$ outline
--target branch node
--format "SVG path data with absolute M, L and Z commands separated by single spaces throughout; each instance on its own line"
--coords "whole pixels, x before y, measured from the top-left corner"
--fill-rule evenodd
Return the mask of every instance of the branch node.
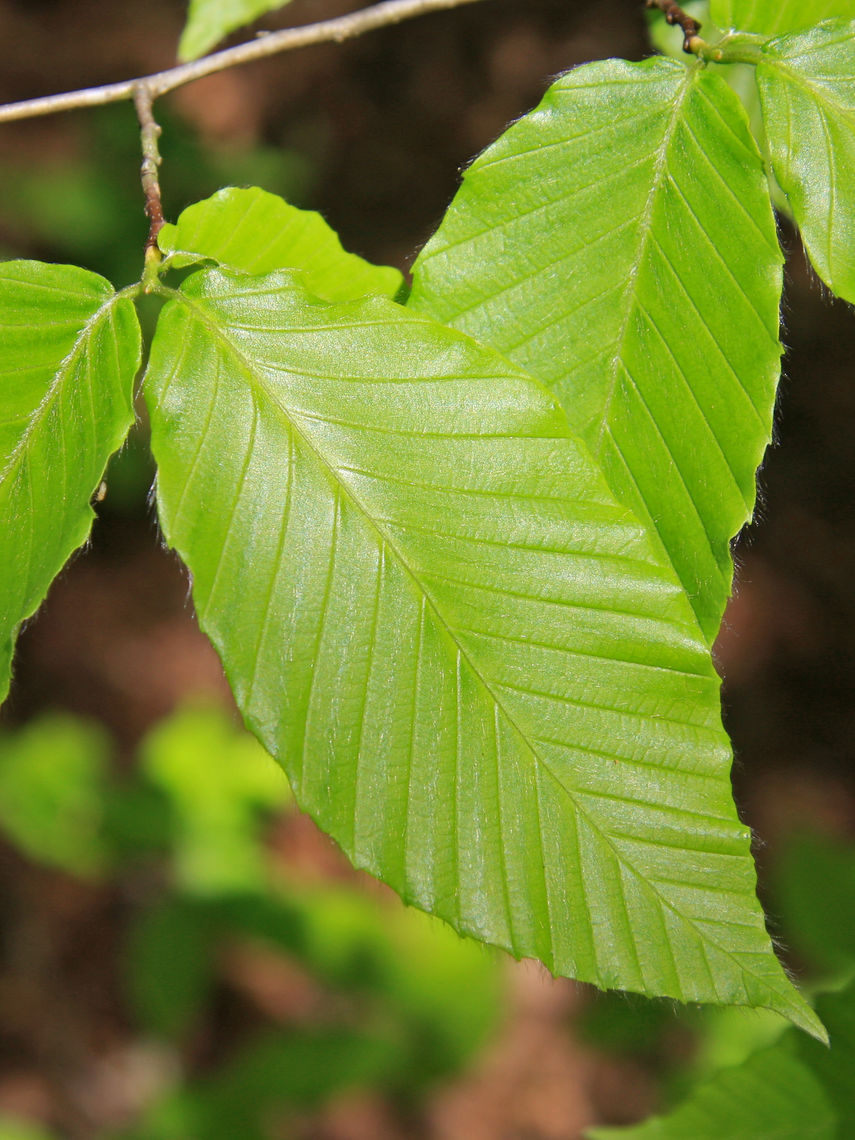
M 671 25 L 678 25 L 683 32 L 684 38 L 682 48 L 686 54 L 697 54 L 698 47 L 704 44 L 699 38 L 699 33 L 702 27 L 701 23 L 690 16 L 676 3 L 671 0 L 646 0 L 646 7 L 651 9 L 656 8 L 663 12 L 667 23 Z

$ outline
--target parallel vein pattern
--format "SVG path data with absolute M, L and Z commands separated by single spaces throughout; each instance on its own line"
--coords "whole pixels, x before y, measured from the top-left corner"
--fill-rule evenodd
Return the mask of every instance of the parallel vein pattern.
M 728 745 L 719 721 L 717 680 L 680 584 L 659 563 L 642 526 L 612 498 L 585 446 L 568 436 L 565 418 L 545 390 L 487 348 L 380 298 L 336 306 L 314 302 L 284 273 L 257 280 L 207 270 L 190 278 L 162 312 L 147 378 L 162 526 L 190 568 L 200 621 L 221 654 L 242 712 L 268 748 L 283 761 L 300 802 L 356 861 L 391 883 L 407 899 L 469 933 L 598 984 L 692 999 L 770 1005 L 817 1029 L 774 957 L 755 896 L 748 833 L 736 817 L 730 794 Z
M 133 422 L 132 387 L 140 356 L 139 326 L 131 300 L 117 298 L 108 282 L 87 270 L 19 261 L 0 264 L 0 386 L 3 396 L 0 424 L 0 532 L 5 536 L 0 566 L 0 701 L 8 690 L 14 642 L 20 623 L 37 609 L 53 579 L 74 550 L 86 541 L 93 517 L 90 502 L 111 453 L 119 447 Z
M 768 440 L 779 364 L 778 319 L 782 263 L 760 158 L 736 98 L 719 78 L 659 58 L 636 65 L 613 60 L 579 67 L 555 83 L 538 109 L 511 128 L 473 164 L 436 235 L 416 261 L 410 306 L 488 343 L 553 388 L 573 427 L 589 443 L 616 495 L 659 535 L 662 553 L 678 573 L 708 641 L 716 635 L 733 574 L 728 543 L 752 513 L 756 470 Z
M 855 21 L 832 21 L 800 35 L 787 36 L 767 44 L 757 74 L 764 123 L 776 178 L 786 193 L 814 267 L 831 289 L 845 299 L 855 304 L 855 73 Z

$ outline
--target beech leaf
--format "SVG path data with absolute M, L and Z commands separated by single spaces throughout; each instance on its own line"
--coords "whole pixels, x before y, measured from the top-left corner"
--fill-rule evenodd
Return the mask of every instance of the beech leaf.
M 343 249 L 336 233 L 317 212 L 298 209 L 277 196 L 255 187 L 244 189 L 230 187 L 219 191 L 211 197 L 185 208 L 175 225 L 168 224 L 161 229 L 158 239 L 160 248 L 179 266 L 211 258 L 223 267 L 253 274 L 265 274 L 278 269 L 301 269 L 305 286 L 322 299 L 333 301 L 348 300 L 375 293 L 395 297 L 404 282 L 401 273 L 392 267 L 374 265 Z
M 20 623 L 38 608 L 51 582 L 75 549 L 86 541 L 94 515 L 90 504 L 111 454 L 121 445 L 134 419 L 132 391 L 140 356 L 140 331 L 132 300 L 117 295 L 106 280 L 84 269 L 26 261 L 0 263 L 0 324 L 4 349 L 0 357 L 0 388 L 3 392 L 3 417 L 0 421 L 0 533 L 4 534 L 0 573 L 0 701 L 8 693 L 13 648 Z
M 544 387 L 484 345 L 382 298 L 324 305 L 283 272 L 259 279 L 207 268 L 191 275 L 162 309 L 146 380 L 161 526 L 190 569 L 199 621 L 219 651 L 246 722 L 285 767 L 299 802 L 356 862 L 389 882 L 407 901 L 441 916 L 462 932 L 545 962 L 553 971 L 608 986 L 691 1000 L 769 1006 L 821 1037 L 824 1031 L 775 958 L 756 896 L 749 830 L 739 822 L 730 794 L 730 750 L 720 722 L 718 680 L 683 589 L 636 518 L 614 499 L 583 441 L 572 438 L 561 410 Z
M 801 34 L 783 37 L 766 44 L 757 74 L 764 123 L 775 175 L 790 204 L 812 263 L 824 282 L 841 297 L 855 304 L 855 81 L 852 74 L 855 57 L 855 20 L 829 22 Z
M 795 32 L 809 27 L 829 18 L 841 17 L 851 19 L 855 18 L 855 0 L 711 0 L 710 7 L 711 18 L 720 27 L 770 36 Z
M 556 81 L 537 110 L 517 123 L 472 164 L 441 226 L 415 263 L 410 306 L 492 345 L 556 392 L 574 431 L 587 441 L 616 495 L 659 537 L 662 559 L 673 564 L 710 645 L 718 631 L 733 575 L 729 543 L 753 512 L 756 471 L 770 437 L 780 353 L 777 328 L 783 269 L 763 166 L 738 98 L 719 76 L 671 60 L 653 59 L 638 65 L 612 60 L 579 67 Z

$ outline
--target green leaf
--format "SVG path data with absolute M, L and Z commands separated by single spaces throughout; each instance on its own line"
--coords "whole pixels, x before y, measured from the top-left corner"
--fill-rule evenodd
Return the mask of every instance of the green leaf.
M 144 911 L 131 926 L 123 957 L 126 991 L 136 1016 L 145 1032 L 162 1038 L 175 1039 L 188 1032 L 200 1015 L 214 983 L 215 954 L 210 924 L 204 909 L 181 897 L 166 899 Z
M 779 362 L 778 322 L 782 263 L 761 160 L 737 97 L 717 75 L 656 58 L 637 65 L 613 60 L 577 68 L 554 83 L 540 107 L 515 125 L 474 162 L 439 229 L 416 262 L 410 305 L 491 345 L 553 388 L 574 430 L 587 441 L 616 495 L 659 536 L 663 559 L 670 560 L 686 590 L 708 643 L 716 636 L 733 575 L 729 543 L 751 514 L 755 497 L 755 473 L 769 438 Z
M 841 991 L 825 995 L 818 1000 L 818 1010 L 829 1029 L 831 1049 L 787 1031 L 775 1045 L 759 1051 L 738 1067 L 722 1070 L 695 1090 L 683 1104 L 666 1116 L 652 1119 L 634 1128 L 595 1128 L 586 1133 L 590 1140 L 781 1140 L 848 1140 L 855 1126 L 855 1099 L 852 1095 L 852 1074 L 855 1069 L 855 984 Z
M 178 54 L 180 60 L 188 61 L 203 55 L 231 32 L 255 20 L 268 12 L 284 7 L 291 0 L 190 0 L 188 19 L 180 40 Z
M 105 778 L 109 753 L 107 740 L 99 728 L 66 716 L 52 716 L 36 721 L 16 735 L 0 736 L 0 826 L 13 843 L 31 858 L 83 877 L 98 873 L 106 860 L 102 821 Z
M 749 830 L 738 821 L 731 798 L 728 744 L 720 724 L 718 682 L 684 594 L 632 515 L 615 502 L 583 443 L 568 436 L 566 420 L 545 389 L 486 347 L 379 297 L 334 306 L 315 301 L 284 273 L 258 279 L 208 269 L 191 276 L 162 310 L 146 380 L 162 528 L 191 570 L 198 618 L 222 657 L 244 718 L 287 770 L 296 797 L 356 862 L 389 882 L 406 899 L 481 939 L 542 960 L 557 972 L 610 986 L 694 1000 L 766 1005 L 822 1034 L 773 955 L 756 899 Z
M 836 17 L 855 18 L 855 0 L 711 0 L 711 17 L 719 27 L 771 36 L 795 32 L 812 26 L 824 20 Z
M 179 265 L 210 259 L 229 269 L 260 275 L 280 269 L 300 270 L 307 289 L 324 300 L 341 301 L 377 294 L 394 297 L 402 286 L 402 274 L 392 267 L 377 266 L 343 250 L 337 235 L 317 212 L 298 209 L 277 196 L 256 188 L 225 188 L 211 197 L 184 210 L 175 225 L 165 225 L 158 237 L 160 248 Z
M 724 1070 L 696 1090 L 684 1103 L 668 1116 L 654 1118 L 632 1128 L 596 1128 L 585 1133 L 592 1140 L 747 1140 L 834 1140 L 837 1136 L 834 1113 L 820 1082 L 785 1045 L 776 1045 L 755 1054 L 741 1066 Z
M 17 1116 L 8 1116 L 4 1114 L 0 1118 L 0 1140 L 54 1140 L 55 1134 L 46 1132 L 39 1123 Z
M 290 791 L 280 771 L 271 765 L 259 743 L 218 708 L 186 708 L 159 725 L 143 742 L 139 763 L 148 780 L 166 794 L 176 818 L 176 878 L 185 889 L 201 895 L 220 894 L 263 886 L 268 878 L 267 861 L 259 836 L 261 812 L 281 808 L 290 800 Z
M 817 834 L 803 834 L 791 838 L 775 863 L 772 882 L 774 907 L 788 941 L 801 959 L 824 971 L 846 971 L 855 960 L 855 848 L 830 837 Z
M 855 21 L 834 21 L 799 35 L 783 37 L 766 45 L 756 73 L 771 158 L 777 180 L 786 193 L 812 263 L 825 283 L 842 298 L 855 303 L 855 85 L 852 66 L 855 61 Z
M 133 422 L 132 387 L 140 356 L 139 326 L 131 299 L 116 295 L 106 280 L 79 268 L 20 261 L 0 264 L 0 326 L 3 338 L 0 359 L 0 527 L 4 544 L 0 568 L 0 701 L 8 691 L 13 648 L 19 625 L 37 609 L 51 582 L 73 551 L 86 541 L 94 515 L 90 503 L 111 454 L 119 447 Z

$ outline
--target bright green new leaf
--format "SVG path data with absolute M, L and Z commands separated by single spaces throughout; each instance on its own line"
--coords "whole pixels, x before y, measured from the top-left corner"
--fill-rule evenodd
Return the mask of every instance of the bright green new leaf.
M 712 18 L 719 27 L 771 36 L 795 32 L 812 26 L 824 20 L 836 17 L 855 18 L 855 0 L 711 0 L 710 9 Z
M 110 455 L 119 447 L 133 422 L 132 389 L 140 353 L 139 327 L 132 300 L 118 296 L 104 279 L 80 268 L 19 261 L 0 264 L 0 532 L 4 536 L 0 569 L 0 701 L 8 691 L 13 646 L 20 623 L 37 609 L 51 582 L 73 551 L 86 541 L 93 517 L 90 500 L 97 488 Z
M 226 268 L 259 275 L 282 269 L 301 270 L 306 287 L 320 298 L 331 301 L 344 301 L 372 294 L 394 297 L 402 285 L 402 273 L 391 267 L 374 265 L 355 255 L 344 251 L 337 235 L 317 212 L 298 209 L 277 196 L 254 187 L 249 189 L 225 188 L 206 200 L 193 204 L 182 212 L 176 224 L 163 226 L 158 239 L 160 248 L 180 265 L 211 258 Z
M 654 530 L 686 590 L 708 641 L 717 633 L 733 574 L 728 543 L 751 515 L 755 496 L 755 472 L 768 442 L 779 363 L 778 322 L 782 263 L 762 164 L 738 99 L 719 76 L 669 60 L 653 59 L 637 65 L 614 60 L 582 66 L 557 80 L 538 109 L 512 127 L 472 165 L 443 222 L 415 264 L 411 306 L 490 344 L 551 387 L 561 401 L 573 429 L 587 441 L 617 497 Z
M 407 900 L 444 918 L 458 929 L 596 984 L 694 1000 L 769 1006 L 821 1035 L 822 1030 L 774 958 L 755 895 L 749 831 L 738 821 L 730 795 L 730 751 L 720 723 L 718 682 L 684 593 L 633 516 L 614 500 L 584 444 L 569 436 L 565 418 L 547 391 L 490 349 L 380 297 L 330 306 L 315 300 L 287 273 L 258 279 L 207 269 L 191 276 L 161 312 L 146 383 L 163 531 L 190 567 L 199 620 L 219 651 L 246 720 L 286 768 L 297 798 L 358 864 L 385 879 Z
M 757 77 L 767 138 L 775 174 L 790 203 L 812 263 L 823 280 L 838 295 L 855 304 L 855 21 L 834 21 L 799 35 L 783 37 L 765 46 Z
M 188 61 L 203 55 L 233 31 L 255 20 L 268 12 L 284 7 L 291 0 L 190 0 L 188 19 L 180 40 L 178 54 L 180 60 Z
M 646 1121 L 637 1127 L 592 1129 L 585 1134 L 592 1140 L 849 1140 L 855 1127 L 855 1101 L 852 1078 L 855 1067 L 855 984 L 850 984 L 846 989 L 820 997 L 816 1006 L 830 1032 L 830 1049 L 788 1031 L 777 1043 L 752 1055 L 741 1065 L 721 1071 L 699 1087 L 671 1114 Z

